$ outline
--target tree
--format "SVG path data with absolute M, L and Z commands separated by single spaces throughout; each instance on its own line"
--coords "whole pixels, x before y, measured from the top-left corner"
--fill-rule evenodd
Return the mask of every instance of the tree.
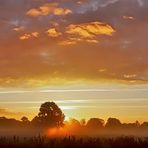
M 144 122 L 141 124 L 141 128 L 143 128 L 148 129 L 148 122 Z
M 60 108 L 53 102 L 46 102 L 42 104 L 41 105 L 39 111 L 38 116 L 35 117 L 32 121 L 33 123 L 38 124 L 45 126 L 59 126 L 63 125 L 63 123 L 65 116 L 62 112 Z
M 92 118 L 90 119 L 89 119 L 86 125 L 88 128 L 94 129 L 103 128 L 104 122 L 104 120 L 97 118 Z
M 126 129 L 136 129 L 140 127 L 140 123 L 137 121 L 134 123 L 126 123 L 122 124 L 122 127 Z
M 81 126 L 85 126 L 86 124 L 86 120 L 85 119 L 81 119 L 80 122 Z
M 122 124 L 121 123 L 119 119 L 113 118 L 109 118 L 107 121 L 106 125 L 105 126 L 105 127 L 110 128 L 116 128 L 121 127 Z
M 69 123 L 71 127 L 80 128 L 81 126 L 80 122 L 77 120 L 73 118 L 71 118 L 69 122 Z
M 28 118 L 24 116 L 21 118 L 22 123 L 23 122 L 29 122 Z

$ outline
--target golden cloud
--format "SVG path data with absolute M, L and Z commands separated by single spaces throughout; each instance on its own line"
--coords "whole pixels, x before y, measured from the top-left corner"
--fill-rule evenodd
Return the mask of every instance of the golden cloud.
M 78 44 L 76 43 L 82 42 L 93 43 L 97 43 L 100 41 L 93 39 L 89 39 L 75 38 L 70 38 L 66 40 L 60 42 L 59 44 L 64 46 Z
M 61 45 L 65 46 L 69 45 L 73 45 L 77 43 L 77 42 L 73 40 L 67 40 L 69 39 L 62 41 L 58 44 Z
M 57 31 L 56 28 L 51 28 L 47 30 L 47 33 L 49 37 L 54 37 L 54 38 L 59 36 L 63 34 L 62 33 Z
M 23 26 L 19 26 L 21 27 L 16 27 L 12 29 L 17 32 L 22 31 L 24 31 L 25 27 Z
M 67 27 L 67 29 L 66 33 L 74 35 L 79 35 L 80 37 L 87 38 L 93 38 L 94 36 L 94 34 L 92 34 L 89 32 L 88 31 L 87 29 L 86 31 L 86 26 L 80 25 L 71 25 Z
M 45 5 L 38 7 L 40 8 L 34 8 L 29 10 L 26 14 L 29 16 L 36 17 L 41 16 L 45 16 L 51 14 L 58 16 L 65 15 L 72 13 L 73 12 L 69 9 L 67 9 L 59 7 L 59 4 L 57 3 L 50 3 L 46 4 L 43 4 Z
M 126 79 L 130 79 L 135 78 L 138 76 L 135 74 L 125 74 L 122 76 Z
M 97 35 L 105 35 L 112 36 L 112 35 L 115 31 L 110 25 L 100 22 L 90 22 L 92 23 L 87 23 L 74 25 L 72 24 L 67 27 L 67 29 L 66 33 L 73 35 L 77 35 L 81 37 L 82 38 L 90 38 L 90 39 L 95 37 Z
M 89 40 L 88 38 L 86 41 L 86 42 L 91 43 L 98 43 L 100 41 L 93 39 Z
M 38 32 L 34 32 L 30 34 L 33 35 L 31 36 L 36 38 L 40 35 L 39 34 Z
M 32 37 L 31 36 L 30 34 L 25 34 L 21 36 L 20 35 L 20 40 L 26 40 Z
M 38 32 L 33 32 L 30 34 L 25 34 L 19 37 L 21 38 L 18 39 L 23 40 L 27 40 L 31 38 L 38 38 L 39 34 Z
M 102 35 L 112 36 L 112 35 L 115 31 L 110 25 L 100 22 L 89 22 L 91 23 L 75 24 L 77 25 L 72 24 L 67 27 L 66 28 L 66 33 L 70 35 L 72 35 L 65 40 L 60 43 L 60 45 L 71 45 L 75 44 L 79 42 L 98 43 L 99 42 L 97 38 L 97 36 Z

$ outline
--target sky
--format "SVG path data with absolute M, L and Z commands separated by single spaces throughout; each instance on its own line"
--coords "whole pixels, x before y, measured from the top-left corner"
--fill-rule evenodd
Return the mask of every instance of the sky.
M 148 112 L 148 48 L 148 28 L 147 30 L 148 22 L 148 0 L 1 0 L 0 3 L 0 116 L 6 116 L 20 119 L 22 115 L 27 115 L 30 119 L 37 114 L 40 104 L 46 101 L 55 101 L 61 107 L 67 118 L 73 117 L 79 119 L 83 118 L 98 117 L 105 119 L 111 116 L 119 118 L 124 122 L 130 122 L 138 120 L 142 122 L 148 120 L 147 116 Z

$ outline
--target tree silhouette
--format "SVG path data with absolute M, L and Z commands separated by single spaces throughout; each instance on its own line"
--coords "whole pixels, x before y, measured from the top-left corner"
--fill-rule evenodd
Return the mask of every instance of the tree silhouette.
M 81 126 L 85 126 L 86 124 L 86 120 L 85 119 L 81 119 L 80 122 Z
M 32 121 L 32 122 L 42 124 L 40 125 L 46 126 L 44 125 L 51 126 L 59 126 L 63 125 L 63 123 L 65 116 L 62 112 L 60 108 L 53 102 L 46 102 L 42 104 L 41 105 L 39 111 L 38 116 L 35 117 Z
M 86 125 L 88 128 L 94 129 L 103 128 L 104 122 L 104 120 L 97 118 L 92 118 L 90 119 L 89 119 Z
M 105 126 L 108 128 L 116 128 L 121 127 L 122 124 L 121 123 L 119 119 L 113 118 L 108 118 L 107 122 Z
M 69 122 L 71 126 L 72 127 L 76 128 L 80 128 L 81 126 L 80 122 L 77 120 L 73 118 L 72 117 L 69 121 Z
M 141 128 L 143 128 L 148 129 L 148 122 L 144 122 L 141 124 Z
M 28 118 L 25 116 L 24 115 L 21 119 L 22 122 L 29 122 Z

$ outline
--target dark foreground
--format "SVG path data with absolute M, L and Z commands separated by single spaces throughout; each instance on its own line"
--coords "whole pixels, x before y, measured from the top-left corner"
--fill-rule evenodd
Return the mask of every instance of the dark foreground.
M 139 138 L 127 137 L 109 138 L 79 138 L 71 137 L 59 138 L 55 138 L 39 137 L 41 136 L 30 138 L 23 138 L 15 137 L 15 136 L 10 138 L 2 137 L 0 139 L 0 148 L 148 148 L 148 138 Z

